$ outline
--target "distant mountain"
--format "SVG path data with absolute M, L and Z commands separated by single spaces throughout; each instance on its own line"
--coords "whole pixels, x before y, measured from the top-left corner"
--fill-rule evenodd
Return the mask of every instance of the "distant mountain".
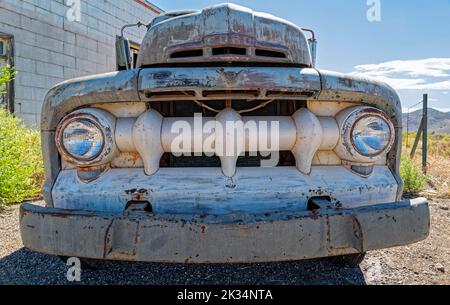
M 428 131 L 429 133 L 433 132 L 438 133 L 450 133 L 450 112 L 441 112 L 432 108 L 428 108 Z M 417 110 L 408 114 L 404 113 L 403 116 L 403 132 L 407 132 L 407 119 L 409 116 L 409 132 L 415 132 L 419 129 L 420 122 L 422 115 L 422 110 Z

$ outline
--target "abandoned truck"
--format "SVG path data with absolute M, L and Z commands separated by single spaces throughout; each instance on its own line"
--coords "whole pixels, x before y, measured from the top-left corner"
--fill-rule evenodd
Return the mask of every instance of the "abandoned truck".
M 283 261 L 325 257 L 340 257 L 358 264 L 366 251 L 418 242 L 427 237 L 429 230 L 429 211 L 426 199 L 402 200 L 402 181 L 398 174 L 401 149 L 401 104 L 395 91 L 386 84 L 369 79 L 316 69 L 314 64 L 316 41 L 312 31 L 304 30 L 286 20 L 231 4 L 222 4 L 201 10 L 166 13 L 155 18 L 149 26 L 134 68 L 126 49 L 126 39 L 117 41 L 127 70 L 66 81 L 52 88 L 46 97 L 42 113 L 42 142 L 46 168 L 45 207 L 29 204 L 22 204 L 20 218 L 21 233 L 24 245 L 32 250 L 64 257 L 77 257 L 89 260 L 121 260 L 155 262 L 208 263 Z

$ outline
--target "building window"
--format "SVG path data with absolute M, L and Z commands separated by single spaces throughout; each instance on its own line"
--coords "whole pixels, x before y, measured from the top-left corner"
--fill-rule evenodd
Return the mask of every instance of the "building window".
M 5 33 L 0 33 L 0 66 L 8 65 L 14 68 L 14 40 L 13 36 Z M 14 81 L 11 81 L 6 88 L 6 94 L 0 94 L 0 107 L 8 109 L 10 112 L 14 112 Z
M 6 56 L 6 50 L 4 41 L 0 40 L 0 57 L 2 57 Z

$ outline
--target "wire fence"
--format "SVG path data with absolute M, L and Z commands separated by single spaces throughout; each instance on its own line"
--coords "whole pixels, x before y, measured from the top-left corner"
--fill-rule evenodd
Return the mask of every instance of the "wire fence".
M 409 138 L 409 134 L 412 133 L 416 133 L 419 131 L 420 127 L 420 123 L 422 119 L 423 115 L 423 111 L 417 111 L 421 109 L 413 110 L 424 103 L 422 99 L 421 101 L 415 104 L 410 106 L 407 108 L 406 121 L 406 135 L 407 135 L 405 143 L 406 145 L 406 149 L 410 148 Z M 418 127 L 413 127 L 413 126 L 417 126 Z
M 413 159 L 416 151 L 419 144 L 420 138 L 422 141 L 422 149 L 421 153 L 422 157 L 422 170 L 425 175 L 427 171 L 427 148 L 428 142 L 427 138 L 428 134 L 428 94 L 423 94 L 423 100 L 407 108 L 406 123 L 406 151 L 408 151 L 410 147 L 410 142 L 409 144 L 410 136 L 409 138 L 410 133 L 415 133 L 415 139 L 410 151 L 410 158 Z M 422 111 L 417 111 L 411 112 L 411 110 L 419 106 L 422 106 Z M 411 130 L 413 125 L 417 126 L 417 130 Z

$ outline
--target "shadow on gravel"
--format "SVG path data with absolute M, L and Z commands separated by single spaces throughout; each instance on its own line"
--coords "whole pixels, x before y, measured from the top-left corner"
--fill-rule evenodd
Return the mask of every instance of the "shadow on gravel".
M 291 262 L 255 264 L 206 264 L 202 265 L 178 264 L 137 263 L 123 262 L 108 262 L 106 270 L 91 271 L 83 269 L 80 284 L 108 284 L 125 285 L 129 284 L 164 285 L 168 284 L 177 285 L 217 284 L 221 285 L 234 284 L 251 284 L 272 285 L 297 284 L 301 285 L 308 284 L 353 284 L 364 285 L 365 281 L 361 268 L 341 268 L 325 259 Z M 66 278 L 68 267 L 57 257 L 32 252 L 27 249 L 23 248 L 0 260 L 0 284 L 36 284 L 40 285 L 51 284 L 70 284 Z

